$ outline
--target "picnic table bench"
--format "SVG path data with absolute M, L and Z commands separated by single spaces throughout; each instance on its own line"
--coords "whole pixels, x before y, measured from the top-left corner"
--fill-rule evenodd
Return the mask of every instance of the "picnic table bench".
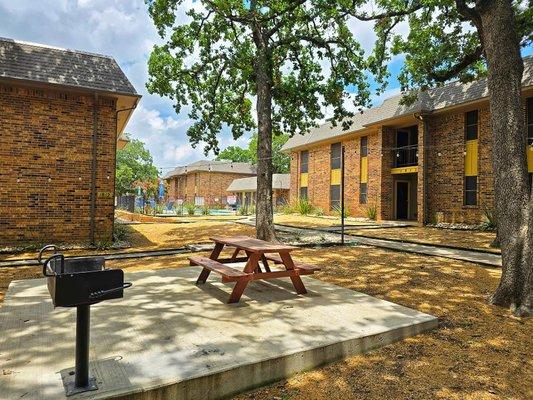
M 265 280 L 286 277 L 290 278 L 298 294 L 305 294 L 307 291 L 300 277 L 302 275 L 310 275 L 321 268 L 313 265 L 293 261 L 290 252 L 298 247 L 282 244 L 269 242 L 245 236 L 227 237 L 221 235 L 210 238 L 216 243 L 210 257 L 197 256 L 189 257 L 190 265 L 202 266 L 202 270 L 197 280 L 197 284 L 204 284 L 212 271 L 221 275 L 223 283 L 236 282 L 228 301 L 228 303 L 234 303 L 239 301 L 248 283 L 253 280 Z M 219 258 L 224 247 L 230 247 L 235 249 L 230 258 Z M 268 260 L 274 264 L 283 266 L 285 270 L 271 270 Z M 241 264 L 241 269 L 235 267 L 230 264 Z M 239 252 L 244 252 L 245 256 L 239 256 Z M 241 263 L 245 263 L 244 269 Z

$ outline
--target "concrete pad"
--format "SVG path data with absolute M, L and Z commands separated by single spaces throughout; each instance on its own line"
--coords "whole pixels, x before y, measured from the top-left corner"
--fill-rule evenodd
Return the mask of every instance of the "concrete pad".
M 201 268 L 186 268 L 126 273 L 126 280 L 134 283 L 125 293 L 125 298 L 101 303 L 91 308 L 91 374 L 97 378 L 98 391 L 73 396 L 68 399 L 215 399 L 236 394 L 345 357 L 373 349 L 436 327 L 438 322 L 435 317 L 363 294 L 307 277 L 303 279 L 309 293 L 305 295 L 296 295 L 289 279 L 251 282 L 238 305 L 225 304 L 233 285 L 220 283 L 219 276 L 212 274 L 206 285 L 194 285 Z M 69 374 L 74 364 L 75 324 L 75 309 L 53 308 L 44 279 L 12 281 L 0 313 L 0 364 L 3 372 L 0 376 L 0 399 L 55 400 L 65 398 L 61 377 Z

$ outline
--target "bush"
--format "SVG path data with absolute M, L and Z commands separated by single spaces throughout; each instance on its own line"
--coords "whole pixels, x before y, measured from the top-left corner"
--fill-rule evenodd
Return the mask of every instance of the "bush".
M 185 203 L 184 202 L 183 207 L 186 211 L 189 216 L 195 215 L 196 207 L 194 203 Z
M 207 205 L 203 205 L 201 209 L 201 214 L 204 215 L 209 215 L 210 213 L 210 207 Z
M 368 205 L 366 211 L 367 218 L 371 219 L 372 220 L 376 220 L 377 218 L 377 209 L 376 205 Z
M 485 221 L 481 223 L 480 228 L 481 230 L 488 231 L 496 231 L 497 229 L 497 220 L 496 215 L 494 210 L 489 208 L 485 207 L 483 211 L 484 213 Z
M 302 215 L 308 215 L 314 212 L 314 206 L 309 202 L 307 198 L 300 198 L 294 206 L 294 211 L 301 214 Z
M 248 207 L 242 205 L 238 207 L 237 211 L 237 215 L 246 216 L 246 215 L 250 215 L 248 209 Z
M 342 211 L 340 206 L 337 206 L 333 208 L 334 213 L 340 217 L 342 216 Z M 349 210 L 345 207 L 344 210 L 344 217 L 346 218 L 350 216 Z
M 317 216 L 323 216 L 324 214 L 324 210 L 322 208 L 318 207 L 317 207 L 314 214 Z
M 114 226 L 113 237 L 113 241 L 125 241 L 128 239 L 129 235 L 129 231 L 127 226 L 123 224 L 117 223 L 115 222 Z

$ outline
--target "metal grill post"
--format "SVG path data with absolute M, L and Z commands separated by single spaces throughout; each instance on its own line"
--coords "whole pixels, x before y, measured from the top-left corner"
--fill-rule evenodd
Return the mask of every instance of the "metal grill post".
M 75 387 L 86 387 L 89 383 L 89 352 L 90 330 L 90 305 L 81 305 L 77 307 L 76 339 L 75 370 Z

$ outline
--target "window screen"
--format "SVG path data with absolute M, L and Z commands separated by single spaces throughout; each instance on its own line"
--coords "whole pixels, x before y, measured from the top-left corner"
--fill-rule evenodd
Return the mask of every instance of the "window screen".
M 332 210 L 339 209 L 340 207 L 340 195 L 341 191 L 340 189 L 340 185 L 331 185 L 330 188 L 330 209 Z
M 366 204 L 367 202 L 367 183 L 360 183 L 359 204 Z
M 335 143 L 331 145 L 331 169 L 337 169 L 341 168 L 341 143 Z
M 464 204 L 467 205 L 477 205 L 477 176 L 465 176 L 465 187 Z
M 465 115 L 465 136 L 467 141 L 470 140 L 474 140 L 478 138 L 478 112 L 479 111 L 476 110 L 468 112 Z
M 308 165 L 309 153 L 306 149 L 305 151 L 301 151 L 300 156 L 300 173 L 307 173 L 308 171 Z
M 308 197 L 308 188 L 306 187 L 301 187 L 300 190 L 300 198 L 303 199 L 307 199 Z

